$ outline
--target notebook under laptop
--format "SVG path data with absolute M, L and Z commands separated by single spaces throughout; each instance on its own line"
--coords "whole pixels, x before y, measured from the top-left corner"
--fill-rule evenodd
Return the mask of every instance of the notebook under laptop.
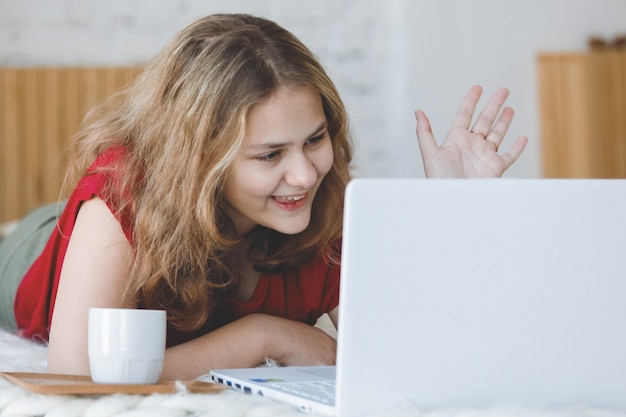
M 287 395 L 270 387 L 271 383 L 312 375 L 318 380 L 333 376 L 335 368 L 262 368 L 212 371 L 213 380 L 294 404 L 304 410 L 349 417 L 394 410 L 508 405 L 562 407 L 579 405 L 626 410 L 626 180 L 470 180 L 358 179 L 349 184 L 346 195 L 335 395 L 334 401 L 326 404 Z

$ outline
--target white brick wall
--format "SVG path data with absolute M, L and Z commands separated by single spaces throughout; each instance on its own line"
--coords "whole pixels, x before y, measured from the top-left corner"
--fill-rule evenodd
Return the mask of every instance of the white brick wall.
M 348 107 L 361 143 L 384 135 L 384 121 L 376 108 L 386 90 L 382 80 L 385 67 L 381 65 L 389 31 L 385 15 L 385 2 L 355 0 L 298 2 L 274 0 L 237 1 L 171 0 L 0 0 L 0 65 L 12 66 L 81 65 L 107 65 L 140 63 L 151 57 L 178 31 L 195 19 L 206 14 L 223 11 L 255 13 L 272 18 L 295 33 L 318 55 L 337 84 Z M 368 158 L 379 160 L 372 165 L 381 166 L 381 158 Z
M 467 88 L 474 83 L 484 84 L 489 94 L 500 84 L 512 89 L 512 102 L 518 113 L 505 148 L 516 135 L 527 133 L 532 139 L 526 153 L 508 175 L 519 177 L 535 177 L 540 175 L 538 124 L 534 71 L 534 54 L 540 50 L 584 49 L 587 34 L 595 33 L 607 36 L 626 29 L 626 2 L 622 0 L 528 0 L 524 2 L 503 2 L 499 0 L 319 0 L 312 1 L 292 0 L 0 0 L 0 65 L 17 66 L 133 64 L 142 62 L 156 53 L 169 38 L 197 17 L 219 11 L 235 11 L 259 14 L 275 20 L 292 31 L 316 52 L 336 82 L 350 112 L 357 148 L 358 175 L 406 176 L 423 175 L 414 133 L 413 109 L 418 106 L 427 111 L 438 139 L 442 139 Z

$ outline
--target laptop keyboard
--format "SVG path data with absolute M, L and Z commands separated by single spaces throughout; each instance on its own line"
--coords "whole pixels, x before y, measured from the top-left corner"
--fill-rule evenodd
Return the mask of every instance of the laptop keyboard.
M 335 381 L 318 381 L 314 382 L 295 382 L 287 383 L 283 382 L 279 383 L 269 383 L 267 385 L 280 390 L 329 405 L 334 405 L 335 397 Z

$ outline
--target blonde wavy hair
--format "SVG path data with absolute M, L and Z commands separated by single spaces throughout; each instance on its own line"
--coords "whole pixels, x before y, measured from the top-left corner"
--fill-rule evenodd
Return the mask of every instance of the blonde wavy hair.
M 281 271 L 296 267 L 316 256 L 324 256 L 330 264 L 337 260 L 338 244 L 341 235 L 344 189 L 350 178 L 352 147 L 346 110 L 333 83 L 311 51 L 291 33 L 272 21 L 245 14 L 217 14 L 202 18 L 181 31 L 128 88 L 114 95 L 89 113 L 70 148 L 70 162 L 66 184 L 74 183 L 100 153 L 111 147 L 122 146 L 128 151 L 114 169 L 116 181 L 108 188 L 109 196 L 121 202 L 119 211 L 128 213 L 132 221 L 132 246 L 136 254 L 131 264 L 127 291 L 136 296 L 145 307 L 167 309 L 170 324 L 180 331 L 192 331 L 202 326 L 215 305 L 231 295 L 237 283 L 237 272 L 229 260 L 241 244 L 225 211 L 222 190 L 230 165 L 242 146 L 247 117 L 253 106 L 266 100 L 282 86 L 310 87 L 320 93 L 334 152 L 334 163 L 316 195 L 308 228 L 298 235 L 285 235 L 259 226 L 251 232 L 252 245 L 247 258 L 259 271 Z

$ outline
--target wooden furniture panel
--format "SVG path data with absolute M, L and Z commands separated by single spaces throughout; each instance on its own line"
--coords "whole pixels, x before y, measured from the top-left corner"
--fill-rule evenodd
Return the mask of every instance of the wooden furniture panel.
M 538 65 L 543 175 L 549 178 L 626 178 L 626 51 L 608 51 L 573 54 L 541 54 L 538 59 Z
M 108 68 L 0 68 L 0 222 L 18 219 L 37 206 L 57 200 L 65 172 L 66 164 L 63 152 L 68 139 L 75 133 L 84 115 L 93 105 L 120 88 L 139 72 L 136 67 L 116 67 Z

